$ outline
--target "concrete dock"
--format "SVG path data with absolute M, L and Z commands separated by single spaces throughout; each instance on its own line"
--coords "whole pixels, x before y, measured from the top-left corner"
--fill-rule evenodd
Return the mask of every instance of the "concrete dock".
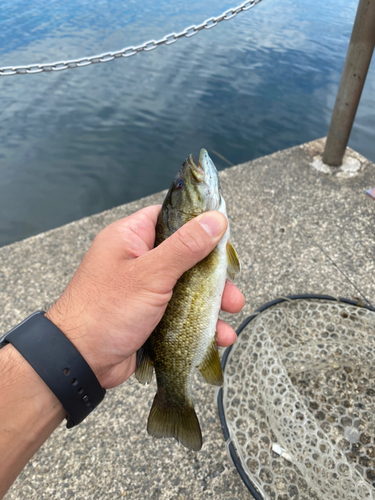
M 360 300 L 375 305 L 374 265 L 375 201 L 364 193 L 375 186 L 375 165 L 348 148 L 346 167 L 331 171 L 319 162 L 324 146 L 324 138 L 315 141 L 267 156 L 220 172 L 223 193 L 227 202 L 233 243 L 240 257 L 243 270 L 235 282 L 246 296 L 245 310 L 234 316 L 223 314 L 223 318 L 235 328 L 258 307 L 277 297 L 305 293 L 326 294 Z M 214 388 L 205 384 L 197 375 L 194 387 L 194 399 L 203 434 L 204 443 L 201 452 L 188 451 L 172 439 L 155 440 L 146 433 L 147 416 L 155 391 L 155 382 L 148 387 L 141 386 L 133 377 L 119 388 L 109 391 L 103 403 L 78 427 L 68 431 L 63 423 L 29 463 L 6 496 L 5 500 L 98 499 L 161 499 L 191 500 L 212 498 L 230 500 L 252 498 L 227 456 L 218 414 Z M 106 225 L 143 207 L 162 202 L 163 192 L 88 218 L 83 219 L 0 249 L 0 333 L 4 333 L 34 311 L 47 308 L 57 298 L 68 282 L 96 234 Z

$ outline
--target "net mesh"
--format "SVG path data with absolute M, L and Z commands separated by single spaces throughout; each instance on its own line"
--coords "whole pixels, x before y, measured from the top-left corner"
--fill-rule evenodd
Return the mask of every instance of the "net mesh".
M 375 313 L 367 309 L 336 301 L 303 299 L 286 301 L 266 309 L 247 325 L 229 354 L 225 367 L 225 385 L 223 391 L 223 410 L 231 441 L 243 471 L 264 499 L 281 500 L 341 499 L 356 500 L 373 498 L 375 481 Z

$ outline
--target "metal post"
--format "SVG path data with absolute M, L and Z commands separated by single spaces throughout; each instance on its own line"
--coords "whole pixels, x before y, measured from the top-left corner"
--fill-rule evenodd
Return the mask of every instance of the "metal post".
M 358 8 L 349 45 L 332 117 L 323 155 L 323 162 L 328 165 L 337 166 L 341 165 L 352 127 L 375 45 L 375 0 L 359 0 Z

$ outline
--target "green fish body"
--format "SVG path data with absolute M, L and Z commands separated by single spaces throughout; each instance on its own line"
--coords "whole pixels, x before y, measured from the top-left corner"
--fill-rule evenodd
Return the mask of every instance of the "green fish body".
M 142 383 L 149 383 L 155 368 L 158 389 L 149 416 L 147 430 L 153 437 L 174 437 L 186 447 L 193 450 L 202 449 L 202 434 L 192 401 L 191 391 L 193 376 L 197 367 L 208 383 L 221 386 L 224 381 L 216 341 L 216 327 L 221 305 L 222 296 L 227 276 L 232 278 L 239 269 L 238 256 L 229 241 L 229 225 L 227 231 L 215 249 L 203 260 L 181 276 L 173 290 L 173 295 L 161 320 L 147 341 L 137 354 L 136 378 Z M 165 199 L 157 222 L 155 245 L 158 245 L 184 224 L 201 213 L 211 210 L 220 210 L 226 217 L 226 207 L 221 192 L 217 171 L 206 150 L 201 149 L 198 166 L 191 154 L 186 160 L 174 181 Z

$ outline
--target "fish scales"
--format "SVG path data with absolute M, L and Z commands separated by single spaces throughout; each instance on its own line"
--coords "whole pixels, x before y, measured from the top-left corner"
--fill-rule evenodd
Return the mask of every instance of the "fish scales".
M 212 317 L 217 318 L 219 312 L 222 294 L 220 290 L 225 282 L 226 273 L 215 273 L 215 269 L 220 262 L 217 249 L 191 270 L 186 272 L 175 286 L 172 298 L 162 319 L 150 340 L 149 346 L 153 356 L 156 374 L 163 372 L 165 367 L 174 372 L 176 377 L 181 373 L 185 380 L 184 391 L 190 395 L 190 381 L 197 367 L 203 360 L 213 338 L 212 331 L 216 324 L 216 318 L 212 327 Z M 164 343 L 168 343 L 168 350 L 165 349 Z M 171 388 L 173 383 L 169 382 Z M 213 314 L 213 310 L 218 312 Z
M 223 377 L 216 342 L 216 328 L 227 272 L 232 276 L 239 270 L 239 262 L 235 251 L 229 242 L 229 224 L 227 231 L 215 249 L 204 259 L 182 275 L 174 287 L 172 296 L 163 317 L 146 343 L 137 353 L 136 378 L 143 383 L 149 383 L 154 369 L 156 374 L 158 388 L 148 420 L 148 432 L 155 437 L 174 437 L 189 449 L 198 450 L 202 447 L 202 437 L 199 423 L 193 406 L 191 390 L 193 375 L 198 367 L 207 382 L 216 385 L 222 385 Z M 226 216 L 225 202 L 222 196 L 217 171 L 206 150 L 201 150 L 198 166 L 191 154 L 185 162 L 176 177 L 165 199 L 157 223 L 155 244 L 158 245 L 185 223 L 197 215 L 209 210 L 219 210 Z

